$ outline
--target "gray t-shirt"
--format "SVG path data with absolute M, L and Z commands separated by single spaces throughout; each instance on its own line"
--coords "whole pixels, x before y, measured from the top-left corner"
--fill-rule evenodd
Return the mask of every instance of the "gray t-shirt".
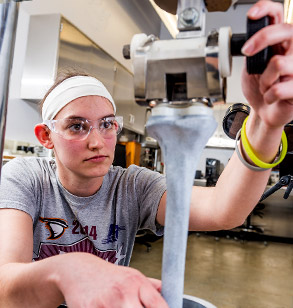
M 50 256 L 71 252 L 89 252 L 115 264 L 128 265 L 131 256 L 136 234 L 139 229 L 148 229 L 159 235 L 163 235 L 163 227 L 156 223 L 156 215 L 159 202 L 166 189 L 165 177 L 160 174 L 144 168 L 132 165 L 126 169 L 119 167 L 111 166 L 104 178 L 101 188 L 93 195 L 88 197 L 80 197 L 73 195 L 64 188 L 58 179 L 55 161 L 50 158 L 16 158 L 5 165 L 2 170 L 0 190 L 0 208 L 10 208 L 22 210 L 30 215 L 33 221 L 34 235 L 33 260 L 40 260 Z

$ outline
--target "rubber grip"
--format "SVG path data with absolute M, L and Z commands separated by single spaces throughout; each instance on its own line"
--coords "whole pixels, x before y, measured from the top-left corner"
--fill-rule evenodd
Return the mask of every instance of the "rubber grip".
M 265 48 L 255 55 L 250 57 L 247 57 L 247 70 L 248 74 L 262 74 L 266 67 L 269 61 L 272 56 L 273 55 L 271 46 L 268 46 L 270 47 Z M 262 18 L 257 20 L 255 20 L 247 19 L 247 40 L 256 33 L 256 32 L 270 24 L 268 15 Z

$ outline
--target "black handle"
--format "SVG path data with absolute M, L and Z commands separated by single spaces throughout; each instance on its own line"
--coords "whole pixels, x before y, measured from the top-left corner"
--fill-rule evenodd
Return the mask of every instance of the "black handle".
M 273 54 L 271 46 L 265 48 L 255 55 L 251 57 L 247 57 L 247 70 L 248 74 L 262 74 L 266 67 L 269 61 Z M 269 18 L 270 17 L 266 16 L 258 20 L 254 20 L 248 19 L 247 22 L 247 40 L 258 31 L 263 28 L 269 25 Z
M 278 183 L 276 184 L 268 190 L 265 192 L 264 193 L 261 198 L 259 202 L 263 201 L 265 199 L 275 192 L 276 191 L 280 189 L 280 188 L 284 186 L 280 183 Z
M 283 198 L 286 199 L 288 198 L 293 188 L 293 179 L 291 176 L 290 179 L 290 183 L 289 183 L 287 188 L 286 190 Z
M 265 199 L 276 191 L 280 189 L 280 188 L 289 184 L 291 180 L 291 176 L 289 175 L 285 176 L 282 176 L 278 183 L 276 184 L 264 193 L 261 198 L 259 202 L 263 201 Z M 291 191 L 290 189 L 289 194 Z M 285 196 L 284 198 L 286 199 Z
M 247 19 L 247 34 L 233 34 L 231 38 L 231 56 L 238 56 L 242 55 L 241 50 L 246 41 L 259 30 L 269 25 L 269 18 L 270 17 L 266 16 L 258 20 Z M 270 46 L 251 57 L 247 57 L 247 70 L 248 74 L 262 74 L 266 67 L 270 59 L 273 56 L 272 47 Z

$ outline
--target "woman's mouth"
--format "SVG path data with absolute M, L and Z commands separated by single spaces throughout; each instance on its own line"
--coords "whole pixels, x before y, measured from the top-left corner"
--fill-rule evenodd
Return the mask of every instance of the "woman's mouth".
M 108 156 L 102 155 L 98 155 L 91 157 L 85 160 L 86 161 L 92 162 L 95 163 L 103 162 L 107 157 Z

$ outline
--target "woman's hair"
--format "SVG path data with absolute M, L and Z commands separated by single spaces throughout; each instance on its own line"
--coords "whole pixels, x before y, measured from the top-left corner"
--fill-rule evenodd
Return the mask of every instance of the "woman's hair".
M 91 76 L 91 75 L 83 71 L 75 69 L 69 68 L 71 69 L 63 69 L 59 71 L 58 70 L 57 76 L 54 83 L 46 93 L 41 101 L 39 106 L 41 114 L 42 114 L 42 110 L 44 102 L 48 95 L 61 83 L 65 80 L 72 77 L 79 76 Z

